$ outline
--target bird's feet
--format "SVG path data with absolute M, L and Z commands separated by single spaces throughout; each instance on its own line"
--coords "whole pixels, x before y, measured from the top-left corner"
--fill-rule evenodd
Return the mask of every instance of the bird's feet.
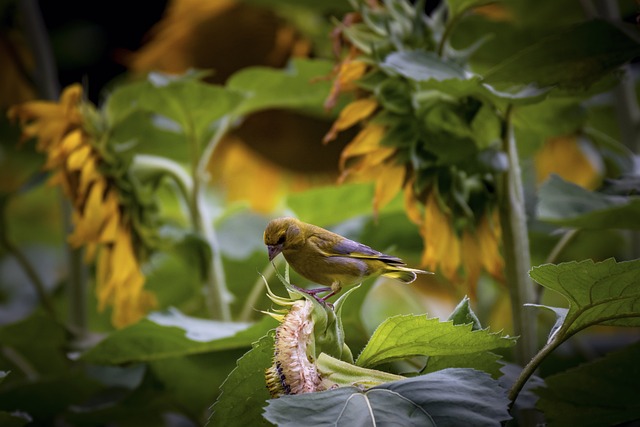
M 298 291 L 302 292 L 311 296 L 318 302 L 323 305 L 329 307 L 333 310 L 333 304 L 329 303 L 327 299 L 335 294 L 330 287 L 325 287 L 309 289 L 304 289 L 292 284 L 290 285 Z M 329 292 L 329 294 L 323 297 L 319 297 L 318 294 L 325 292 Z

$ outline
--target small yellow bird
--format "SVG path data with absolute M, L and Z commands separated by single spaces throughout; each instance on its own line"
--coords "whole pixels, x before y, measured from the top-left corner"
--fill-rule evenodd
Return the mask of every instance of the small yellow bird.
M 417 278 L 416 274 L 432 274 L 431 272 L 410 268 L 399 258 L 382 253 L 364 245 L 314 225 L 305 223 L 290 217 L 275 219 L 269 222 L 265 230 L 263 238 L 268 249 L 269 261 L 273 260 L 281 252 L 291 267 L 302 276 L 316 283 L 327 287 L 305 291 L 313 295 L 322 292 L 331 292 L 321 299 L 325 300 L 339 292 L 343 286 L 354 285 L 369 277 L 381 275 L 393 278 L 409 284 Z

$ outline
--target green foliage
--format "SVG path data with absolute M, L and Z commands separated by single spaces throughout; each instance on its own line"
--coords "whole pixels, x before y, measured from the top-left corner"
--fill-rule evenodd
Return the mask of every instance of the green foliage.
M 637 29 L 600 18 L 585 20 L 585 2 L 445 0 L 427 17 L 423 1 L 383 0 L 378 8 L 369 1 L 251 0 L 245 3 L 273 10 L 291 26 L 308 24 L 314 28 L 297 28 L 303 35 L 322 32 L 320 44 L 338 49 L 351 43 L 355 59 L 367 63 L 367 73 L 357 82 L 358 92 L 377 99 L 378 107 L 368 120 L 387 128 L 379 146 L 398 150 L 391 160 L 416 171 L 402 179 L 420 198 L 436 187 L 443 214 L 456 217 L 454 235 L 475 231 L 480 213 L 500 211 L 505 172 L 524 164 L 527 207 L 536 213 L 528 225 L 543 238 L 531 242 L 539 260 L 549 257 L 553 226 L 590 231 L 591 235 L 564 252 L 561 239 L 555 259 L 586 259 L 534 267 L 529 276 L 548 291 L 534 306 L 552 311 L 556 317 L 547 342 L 522 371 L 512 361 L 516 338 L 481 326 L 505 321 L 501 301 L 508 291 L 492 278 L 482 276 L 477 301 L 464 297 L 446 321 L 406 312 L 447 316 L 441 298 L 472 292 L 437 275 L 406 286 L 379 281 L 354 288 L 332 307 L 309 297 L 327 316 L 315 318 L 315 362 L 322 377 L 337 387 L 328 391 L 269 399 L 264 370 L 274 363 L 274 320 L 261 314 L 271 309 L 258 273 L 271 274 L 261 234 L 270 217 L 287 214 L 329 228 L 417 266 L 425 248 L 425 225 L 408 220 L 402 193 L 373 216 L 371 202 L 377 192 L 368 181 L 335 185 L 314 175 L 323 186 L 283 195 L 275 210 L 266 214 L 224 202 L 224 190 L 208 186 L 214 158 L 227 148 L 217 143 L 253 114 L 280 108 L 319 118 L 333 118 L 340 110 L 324 111 L 325 99 L 346 88 L 334 86 L 336 63 L 314 50 L 313 59 L 292 59 L 283 70 L 258 65 L 241 69 L 220 86 L 207 83 L 208 71 L 192 70 L 181 76 L 153 72 L 144 79 L 115 81 L 101 108 L 85 105 L 86 128 L 99 136 L 92 146 L 106 160 L 98 167 L 119 190 L 120 213 L 133 221 L 136 249 L 143 253 L 145 285 L 158 298 L 159 310 L 125 329 L 115 330 L 105 322 L 109 312 L 96 314 L 94 284 L 95 265 L 80 270 L 80 257 L 67 263 L 59 196 L 48 187 L 33 140 L 19 144 L 19 127 L 0 117 L 0 196 L 7 219 L 0 227 L 0 425 L 163 425 L 169 412 L 192 423 L 229 426 L 277 425 L 499 425 L 535 401 L 527 386 L 544 380 L 531 376 L 542 363 L 551 365 L 537 405 L 550 425 L 614 425 L 638 419 L 638 344 L 571 368 L 549 355 L 562 343 L 590 326 L 640 327 L 640 260 L 618 262 L 610 257 L 620 230 L 640 229 L 640 180 L 634 172 L 635 154 L 618 140 L 638 130 L 633 118 L 634 91 L 621 85 L 619 67 L 640 56 Z M 575 136 L 583 140 L 604 184 L 593 192 L 553 175 L 539 189 L 529 180 L 536 151 L 551 137 Z M 21 259 L 25 258 L 45 286 L 41 296 L 37 293 Z M 513 130 L 520 159 L 508 157 L 503 144 Z M 41 299 L 53 298 L 57 321 L 37 308 Z M 230 313 L 226 321 L 210 300 L 216 289 Z M 2 29 L 13 20 L 13 2 L 2 2 Z M 635 20 L 636 5 L 617 2 L 626 21 Z M 18 71 L 40 82 L 40 70 L 22 64 Z M 450 245 L 440 258 L 472 256 Z M 339 21 L 338 13 L 359 11 L 360 19 Z M 73 271 L 79 272 L 80 293 L 73 299 Z M 251 190 L 262 191 L 261 183 L 237 178 Z M 274 193 L 281 193 L 279 177 L 268 182 Z M 1 42 L 13 46 L 13 26 Z M 638 256 L 621 243 L 616 253 Z M 557 159 L 562 173 L 572 159 Z M 328 36 L 331 15 L 338 31 Z M 532 308 L 512 307 L 517 317 Z M 602 236 L 613 237 L 607 246 L 597 243 Z M 416 213 L 428 224 L 422 204 Z M 10 59 L 28 53 L 17 48 Z M 359 355 L 354 365 L 349 348 Z M 584 346 L 593 344 L 585 333 Z M 295 143 L 322 144 L 300 139 Z
M 567 312 L 555 311 L 562 320 L 562 326 L 553 334 L 560 334 L 559 339 L 564 339 L 589 326 L 600 324 L 615 326 L 640 326 L 640 260 L 621 262 L 616 262 L 613 258 L 596 263 L 591 260 L 564 263 L 557 265 L 550 264 L 534 267 L 529 274 L 537 282 L 547 288 L 559 293 L 569 301 L 569 308 Z
M 238 323 L 227 323 L 186 316 L 176 310 L 172 310 L 167 313 L 154 314 L 149 318 L 129 327 L 112 333 L 104 340 L 83 354 L 82 359 L 87 362 L 101 364 L 118 364 L 141 361 L 146 361 L 197 354 L 206 352 L 236 349 L 246 347 L 273 327 L 274 323 L 272 319 L 265 318 L 260 322 L 253 325 Z
M 272 364 L 274 339 L 272 334 L 268 334 L 255 343 L 252 349 L 237 361 L 237 366 L 229 375 L 221 388 L 221 394 L 212 408 L 213 412 L 208 425 L 246 426 L 251 425 L 269 425 L 262 416 L 263 407 L 269 396 L 265 383 L 265 370 Z
M 390 423 L 415 426 L 431 425 L 446 426 L 465 425 L 488 426 L 499 426 L 501 422 L 509 419 L 507 408 L 508 403 L 503 392 L 487 374 L 469 369 L 448 369 L 422 376 L 389 383 L 364 391 L 355 387 L 344 387 L 315 394 L 292 395 L 269 401 L 264 417 L 280 426 L 290 426 L 299 425 L 301 419 L 312 425 L 376 425 Z
M 579 24 L 544 38 L 499 64 L 485 74 L 485 80 L 490 83 L 508 83 L 527 84 L 534 83 L 540 86 L 555 86 L 571 89 L 582 89 L 596 82 L 622 64 L 640 54 L 640 46 L 637 41 L 615 26 L 602 20 L 594 20 Z
M 564 226 L 588 229 L 596 229 L 617 228 L 638 230 L 640 226 L 638 219 L 640 215 L 640 195 L 627 195 L 608 194 L 601 192 L 593 192 L 566 181 L 554 175 L 540 188 L 540 200 L 537 207 L 537 215 L 542 220 Z M 610 185 L 615 186 L 615 180 Z
M 592 362 L 550 376 L 545 379 L 546 387 L 535 390 L 540 397 L 538 408 L 544 412 L 550 426 L 576 425 L 587 426 L 616 425 L 640 419 L 640 403 L 637 398 L 637 385 L 640 380 L 640 371 L 636 365 L 640 354 L 640 343 L 636 343 L 616 352 L 607 355 Z
M 406 315 L 389 318 L 377 328 L 367 345 L 360 354 L 357 360 L 357 366 L 369 367 L 408 357 L 424 355 L 431 356 L 445 356 L 478 353 L 497 348 L 507 348 L 513 346 L 516 342 L 515 338 L 503 336 L 499 333 L 490 333 L 487 329 L 472 331 L 472 324 L 466 324 L 454 325 L 453 321 L 447 322 L 442 322 L 435 318 L 430 319 L 425 316 Z

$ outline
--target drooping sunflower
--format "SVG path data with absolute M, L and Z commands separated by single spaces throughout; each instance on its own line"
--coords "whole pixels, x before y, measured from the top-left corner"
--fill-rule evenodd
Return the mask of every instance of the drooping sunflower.
M 369 180 L 375 183 L 374 212 L 378 211 L 399 193 L 403 191 L 407 216 L 418 226 L 424 242 L 422 265 L 431 270 L 438 270 L 453 283 L 465 283 L 472 295 L 482 270 L 500 280 L 503 273 L 503 261 L 500 251 L 500 227 L 497 209 L 496 178 L 505 166 L 500 159 L 501 113 L 488 97 L 482 96 L 483 86 L 472 87 L 458 57 L 453 60 L 445 56 L 455 57 L 456 52 L 440 40 L 439 23 L 426 16 L 424 12 L 404 1 L 386 2 L 382 5 L 376 2 L 356 1 L 357 17 L 351 15 L 339 25 L 338 42 L 349 52 L 336 68 L 334 88 L 327 101 L 328 106 L 334 105 L 337 95 L 347 92 L 356 99 L 342 110 L 324 141 L 329 142 L 341 131 L 358 125 L 361 129 L 340 154 L 341 180 Z M 424 62 L 450 73 L 448 85 L 440 83 L 443 78 L 425 66 L 411 69 L 411 62 Z
M 292 22 L 267 6 L 232 0 L 205 2 L 194 0 L 176 0 L 169 3 L 164 17 L 151 31 L 147 42 L 141 49 L 125 58 L 126 65 L 135 74 L 159 71 L 170 73 L 183 73 L 192 68 L 212 70 L 212 75 L 205 80 L 212 83 L 222 84 L 237 71 L 250 66 L 285 67 L 292 58 L 307 57 L 311 54 L 312 42 Z M 348 139 L 342 138 L 334 146 L 324 147 L 316 145 L 331 123 L 318 117 L 280 109 L 272 109 L 252 114 L 221 140 L 214 154 L 209 168 L 213 184 L 221 187 L 229 202 L 245 201 L 256 211 L 269 212 L 276 208 L 286 194 L 319 185 L 328 185 L 334 182 L 339 172 L 336 165 L 341 149 Z
M 117 327 L 123 327 L 137 321 L 156 305 L 155 295 L 144 288 L 145 278 L 141 266 L 144 252 L 141 248 L 141 240 L 134 223 L 135 209 L 142 209 L 122 180 L 122 172 L 116 158 L 109 155 L 97 129 L 89 120 L 91 106 L 82 100 L 82 87 L 76 83 L 64 89 L 59 102 L 31 101 L 12 107 L 9 111 L 9 118 L 20 121 L 24 139 L 37 138 L 36 149 L 46 155 L 44 169 L 52 173 L 48 184 L 60 186 L 73 207 L 72 218 L 74 229 L 68 240 L 73 247 L 84 247 L 86 251 L 86 261 L 96 261 L 96 292 L 100 311 L 112 306 L 112 323 Z

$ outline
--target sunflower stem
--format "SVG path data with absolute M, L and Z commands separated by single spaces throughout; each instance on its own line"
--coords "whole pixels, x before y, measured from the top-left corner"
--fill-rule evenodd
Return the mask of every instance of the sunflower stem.
M 238 321 L 243 322 L 247 322 L 251 321 L 251 314 L 256 311 L 255 307 L 259 299 L 264 294 L 264 283 L 274 276 L 275 269 L 281 265 L 284 259 L 283 257 L 278 257 L 273 263 L 269 262 L 260 274 L 260 275 L 254 284 L 244 304 L 239 316 Z
M 210 215 L 210 210 L 206 208 L 206 188 L 210 177 L 207 168 L 211 156 L 220 140 L 228 131 L 230 121 L 226 118 L 221 121 L 215 134 L 209 141 L 201 155 L 200 150 L 200 143 L 197 139 L 192 129 L 188 129 L 187 136 L 191 146 L 191 159 L 193 188 L 189 205 L 192 223 L 195 230 L 205 238 L 209 245 L 211 252 L 211 263 L 207 269 L 206 286 L 206 303 L 212 318 L 225 321 L 231 321 L 230 305 L 231 295 L 227 288 L 226 281 L 220 248 L 212 217 Z
M 515 361 L 522 366 L 526 365 L 536 353 L 536 319 L 533 311 L 524 309 L 524 304 L 534 302 L 535 298 L 533 285 L 528 275 L 531 264 L 522 180 L 517 150 L 511 124 L 511 105 L 506 109 L 502 136 L 503 148 L 509 159 L 509 168 L 503 175 L 500 182 L 499 203 L 500 219 L 502 231 L 502 241 L 505 260 L 505 276 L 510 293 L 514 333 L 520 336 L 515 351 Z
M 37 0 L 24 0 L 17 3 L 19 8 L 23 15 L 26 35 L 30 48 L 33 53 L 35 62 L 34 77 L 40 96 L 45 99 L 55 101 L 60 97 L 60 86 L 56 64 L 48 33 Z M 65 241 L 68 268 L 67 293 L 69 300 L 69 329 L 80 339 L 88 333 L 86 285 L 86 268 L 82 260 L 82 250 L 73 248 L 69 243 Z M 63 226 L 66 235 L 71 228 L 69 202 L 60 194 L 64 221 Z

